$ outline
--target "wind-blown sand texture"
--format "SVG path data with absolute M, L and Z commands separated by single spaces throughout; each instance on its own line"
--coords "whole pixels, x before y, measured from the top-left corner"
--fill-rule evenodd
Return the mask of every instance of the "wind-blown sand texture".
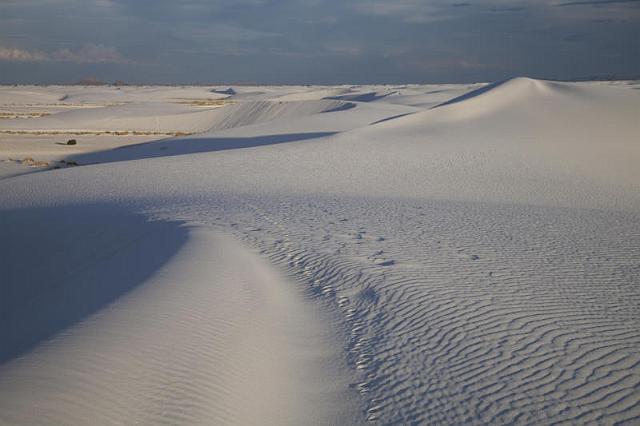
M 17 175 L 15 163 L 0 163 L 0 270 L 0 424 L 451 424 L 637 424 L 640 420 L 640 85 L 634 82 L 561 83 L 519 78 L 496 84 L 308 87 L 0 87 L 0 110 L 17 117 L 0 120 L 0 158 L 25 154 L 37 160 L 75 162 L 82 166 Z M 79 136 L 79 147 L 54 146 L 53 135 L 40 138 L 34 133 L 53 131 L 153 131 L 190 135 L 133 141 L 130 136 Z M 19 129 L 29 136 L 1 133 Z M 47 111 L 49 115 L 28 115 L 30 111 Z

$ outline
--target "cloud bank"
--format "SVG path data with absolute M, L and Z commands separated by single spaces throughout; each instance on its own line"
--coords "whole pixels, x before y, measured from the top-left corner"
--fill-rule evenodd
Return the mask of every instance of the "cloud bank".
M 50 61 L 63 62 L 69 62 L 77 64 L 116 63 L 130 63 L 114 48 L 101 45 L 90 44 L 86 44 L 79 49 L 74 51 L 66 48 L 48 53 L 38 50 L 27 50 L 16 48 L 10 48 L 0 47 L 0 60 L 12 62 L 46 62 Z
M 0 4 L 0 58 L 3 62 L 0 81 L 11 82 L 74 80 L 89 73 L 108 80 L 122 79 L 134 82 L 227 83 L 245 82 L 268 83 L 400 83 L 482 81 L 497 80 L 517 75 L 565 79 L 612 74 L 623 76 L 640 74 L 640 0 L 393 0 L 181 0 L 8 0 Z

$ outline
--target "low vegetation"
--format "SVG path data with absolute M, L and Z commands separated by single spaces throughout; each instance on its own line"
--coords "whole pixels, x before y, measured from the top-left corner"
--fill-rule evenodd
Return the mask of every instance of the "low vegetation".
M 51 114 L 50 113 L 42 112 L 0 112 L 0 119 L 13 119 L 34 118 L 43 117 Z
M 220 107 L 230 102 L 228 100 L 222 99 L 204 98 L 199 99 L 177 99 L 173 102 L 180 104 L 195 106 L 204 107 Z

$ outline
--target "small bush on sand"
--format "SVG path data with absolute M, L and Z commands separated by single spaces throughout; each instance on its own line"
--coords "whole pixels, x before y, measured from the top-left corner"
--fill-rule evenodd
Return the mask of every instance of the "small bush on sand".
M 76 139 L 71 139 L 67 141 L 66 145 L 76 145 L 77 143 Z

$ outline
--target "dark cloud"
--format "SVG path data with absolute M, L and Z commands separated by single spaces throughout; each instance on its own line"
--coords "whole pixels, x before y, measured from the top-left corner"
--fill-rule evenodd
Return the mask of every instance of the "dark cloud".
M 569 6 L 581 6 L 588 5 L 592 6 L 609 5 L 616 4 L 633 3 L 640 4 L 640 0 L 589 0 L 585 1 L 577 1 L 567 2 L 556 4 L 560 7 Z
M 490 11 L 495 12 L 521 12 L 527 10 L 525 7 L 519 6 L 515 6 L 513 7 L 494 7 L 489 9 Z
M 555 78 L 568 78 L 602 74 L 640 74 L 640 14 L 636 1 L 612 0 L 579 1 L 549 4 L 534 0 L 489 0 L 483 1 L 419 0 L 206 0 L 5 0 L 0 3 L 0 82 L 70 82 L 89 74 L 108 80 L 120 79 L 135 82 L 222 82 L 299 83 L 431 82 L 495 80 L 515 75 Z M 597 7 L 563 7 L 580 5 Z

